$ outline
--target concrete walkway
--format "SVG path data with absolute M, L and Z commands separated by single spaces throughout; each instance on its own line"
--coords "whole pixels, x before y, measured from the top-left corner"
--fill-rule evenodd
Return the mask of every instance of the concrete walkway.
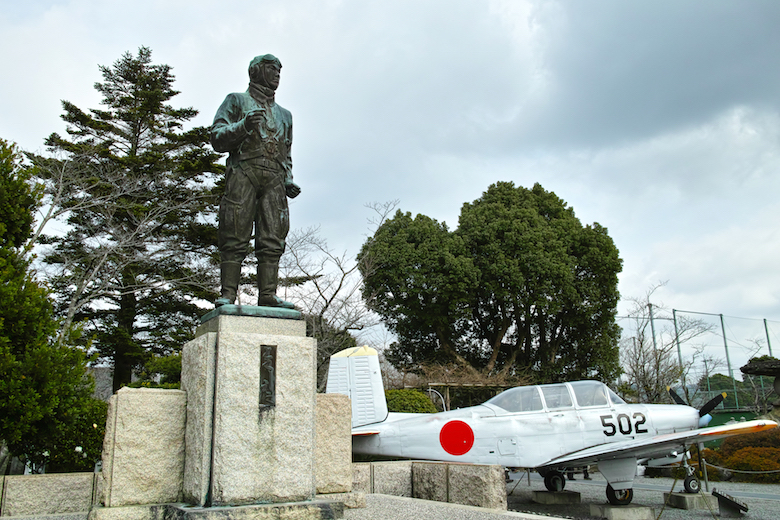
M 557 520 L 557 517 L 488 509 L 475 507 L 379 494 L 368 494 L 366 497 L 367 507 L 362 509 L 348 509 L 344 511 L 344 520 L 498 520 L 518 519 L 535 520 Z

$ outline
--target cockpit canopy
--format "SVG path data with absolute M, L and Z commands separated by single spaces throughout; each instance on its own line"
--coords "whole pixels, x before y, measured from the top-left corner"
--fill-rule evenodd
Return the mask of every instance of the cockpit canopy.
M 486 403 L 503 409 L 512 413 L 548 410 L 557 410 L 570 408 L 605 407 L 612 405 L 627 404 L 623 400 L 603 383 L 596 381 L 576 381 L 578 382 L 543 385 L 518 387 L 507 390 L 487 401 Z

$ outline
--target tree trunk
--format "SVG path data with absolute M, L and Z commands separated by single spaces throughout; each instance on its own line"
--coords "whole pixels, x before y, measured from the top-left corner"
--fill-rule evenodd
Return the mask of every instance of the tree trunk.
M 135 364 L 136 345 L 133 340 L 134 324 L 137 312 L 137 298 L 134 290 L 135 278 L 128 268 L 122 275 L 122 288 L 123 292 L 120 297 L 120 308 L 117 315 L 119 333 L 116 338 L 116 347 L 114 359 L 113 390 L 115 392 L 130 383 L 132 378 L 132 371 Z

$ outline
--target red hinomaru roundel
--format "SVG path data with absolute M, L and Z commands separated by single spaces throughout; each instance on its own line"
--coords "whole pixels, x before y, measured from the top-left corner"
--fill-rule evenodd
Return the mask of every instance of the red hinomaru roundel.
M 457 456 L 466 454 L 472 448 L 474 441 L 474 434 L 470 426 L 465 422 L 458 420 L 454 420 L 445 424 L 440 431 L 439 440 L 442 447 L 447 453 Z

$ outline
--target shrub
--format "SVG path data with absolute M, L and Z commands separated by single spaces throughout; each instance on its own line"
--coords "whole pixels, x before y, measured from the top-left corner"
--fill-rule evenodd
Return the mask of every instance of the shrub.
M 780 448 L 747 447 L 735 451 L 725 462 L 725 466 L 732 470 L 741 471 L 778 471 L 778 473 L 760 474 L 734 473 L 734 479 L 745 482 L 776 483 L 780 483 Z
M 729 458 L 736 452 L 745 448 L 775 448 L 780 449 L 780 428 L 775 428 L 766 431 L 730 437 L 724 440 L 721 445 L 719 450 L 719 455 L 724 459 Z
M 398 390 L 387 390 L 385 393 L 387 401 L 388 409 L 391 412 L 418 413 L 436 413 L 437 410 L 428 396 L 419 390 L 409 389 L 402 389 Z

